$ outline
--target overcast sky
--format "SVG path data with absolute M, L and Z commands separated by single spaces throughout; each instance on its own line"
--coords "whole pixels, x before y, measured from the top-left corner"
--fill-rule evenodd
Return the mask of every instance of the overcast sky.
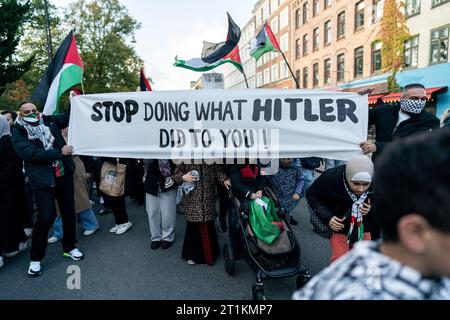
M 138 54 L 144 61 L 147 76 L 155 81 L 154 90 L 182 90 L 189 89 L 190 81 L 199 79 L 201 73 L 173 67 L 174 57 L 178 55 L 180 59 L 188 59 L 200 57 L 204 40 L 212 42 L 220 42 L 225 40 L 227 32 L 227 22 L 226 11 L 230 13 L 234 21 L 242 28 L 249 20 L 256 0 L 133 0 L 120 0 L 121 3 L 127 7 L 131 15 L 143 25 L 135 37 L 137 42 L 135 46 Z M 59 7 L 65 7 L 74 0 L 48 0 Z M 220 68 L 216 68 L 220 72 L 224 71 Z

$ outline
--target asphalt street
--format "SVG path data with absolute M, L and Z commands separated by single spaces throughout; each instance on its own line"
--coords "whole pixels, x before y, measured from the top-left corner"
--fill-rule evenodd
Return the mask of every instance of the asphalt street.
M 226 274 L 221 256 L 213 266 L 201 265 L 189 266 L 181 257 L 181 252 L 185 226 L 185 217 L 181 214 L 177 214 L 176 241 L 169 250 L 150 250 L 150 235 L 147 217 L 144 206 L 138 206 L 132 201 L 127 202 L 130 219 L 134 225 L 126 234 L 120 236 L 107 232 L 114 224 L 113 214 L 98 217 L 101 229 L 90 237 L 83 236 L 80 225 L 77 230 L 80 249 L 87 255 L 85 260 L 77 262 L 63 258 L 61 243 L 49 245 L 46 257 L 42 264 L 43 274 L 38 278 L 30 278 L 27 274 L 29 249 L 13 259 L 5 259 L 5 265 L 0 271 L 0 299 L 12 299 L 16 300 L 31 299 L 71 300 L 86 299 L 101 300 L 118 299 L 184 300 L 251 300 L 251 288 L 255 280 L 255 274 L 243 260 L 237 262 L 235 275 L 231 277 Z M 326 267 L 330 254 L 328 241 L 315 234 L 309 221 L 305 204 L 303 199 L 294 213 L 300 225 L 294 227 L 294 232 L 302 250 L 302 263 L 307 266 L 313 275 Z M 266 299 L 289 300 L 296 287 L 295 277 L 264 281 Z M 69 267 L 74 265 L 79 266 L 80 274 L 80 289 L 69 290 L 67 286 L 68 278 L 71 274 L 67 273 Z M 219 233 L 219 241 L 222 246 L 227 239 L 227 234 Z

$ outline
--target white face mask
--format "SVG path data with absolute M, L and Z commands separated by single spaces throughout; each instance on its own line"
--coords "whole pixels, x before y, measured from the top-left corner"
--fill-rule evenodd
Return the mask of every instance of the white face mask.
M 400 101 L 400 108 L 405 112 L 415 114 L 419 114 L 422 112 L 426 105 L 426 101 L 421 100 L 417 100 L 407 99 L 402 98 Z

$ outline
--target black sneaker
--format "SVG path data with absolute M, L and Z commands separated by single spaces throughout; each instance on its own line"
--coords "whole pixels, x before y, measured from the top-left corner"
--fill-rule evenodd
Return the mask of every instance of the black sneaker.
M 105 207 L 101 209 L 98 213 L 100 216 L 107 215 L 109 213 L 110 209 L 111 208 Z
M 155 250 L 161 247 L 162 243 L 161 241 L 153 241 L 151 244 L 151 249 L 154 250 Z
M 165 250 L 170 248 L 172 246 L 173 242 L 166 241 L 162 241 L 161 248 Z

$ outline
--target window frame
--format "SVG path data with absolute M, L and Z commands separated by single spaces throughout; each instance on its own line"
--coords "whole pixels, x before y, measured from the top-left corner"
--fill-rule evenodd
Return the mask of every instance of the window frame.
M 336 67 L 337 65 L 336 71 L 337 69 L 337 74 L 336 78 L 337 82 L 344 82 L 345 80 L 345 53 L 341 53 L 337 55 L 336 60 Z M 342 56 L 343 57 L 342 64 L 343 64 L 342 77 L 341 79 L 340 77 L 340 68 L 339 70 L 340 64 L 341 62 L 339 58 Z
M 449 24 L 433 29 L 430 32 L 430 54 L 429 65 L 435 65 L 449 62 L 449 45 L 450 39 L 449 41 L 450 35 L 450 24 Z M 433 32 L 436 32 L 444 29 L 447 28 L 447 56 L 445 61 L 443 61 L 440 59 L 440 55 L 439 53 L 439 58 L 437 62 L 434 62 L 430 59 L 432 59 L 433 45 L 433 40 L 432 36 Z M 441 37 L 439 35 L 439 42 L 441 41 Z M 439 45 L 439 49 L 440 51 L 440 47 Z
M 354 30 L 356 31 L 363 30 L 365 25 L 366 20 L 365 17 L 365 8 L 366 10 L 365 2 L 366 1 L 362 0 L 355 4 L 355 18 L 354 23 L 355 21 Z M 362 24 L 358 26 L 358 15 L 362 10 L 363 15 L 362 16 Z M 357 7 L 362 4 L 364 5 L 364 7 L 363 9 L 358 11 L 357 8 Z
M 419 39 L 419 34 L 415 34 L 417 35 L 410 36 L 412 37 L 406 41 L 405 40 L 404 47 L 404 69 L 416 69 L 418 68 L 419 60 L 419 44 L 420 46 Z M 412 65 L 413 57 L 413 48 L 414 48 L 417 47 L 417 61 L 415 66 Z M 410 53 L 410 62 L 411 62 L 407 67 L 406 64 L 406 60 L 405 56 L 407 51 L 411 52 Z M 416 39 L 417 37 L 417 46 L 413 46 L 412 43 L 413 39 Z M 406 49 L 406 44 L 407 42 L 411 42 L 409 49 Z
M 358 78 L 363 77 L 364 73 L 364 46 L 360 46 L 360 47 L 354 49 L 354 78 Z M 357 62 L 357 58 L 361 58 L 362 64 L 361 62 L 362 68 L 361 74 L 357 74 L 357 66 L 358 66 Z M 362 53 L 359 55 L 357 55 L 357 51 L 362 49 Z
M 337 40 L 344 38 L 345 38 L 346 24 L 346 14 L 345 10 L 338 13 L 337 18 Z M 339 18 L 342 14 L 343 18 L 342 31 L 342 34 L 340 34 L 340 22 Z
M 315 62 L 317 63 L 313 63 L 313 88 L 315 88 L 319 86 L 320 84 L 320 76 L 319 71 L 320 73 L 319 66 L 319 62 Z M 317 68 L 314 67 L 318 66 L 317 67 Z

